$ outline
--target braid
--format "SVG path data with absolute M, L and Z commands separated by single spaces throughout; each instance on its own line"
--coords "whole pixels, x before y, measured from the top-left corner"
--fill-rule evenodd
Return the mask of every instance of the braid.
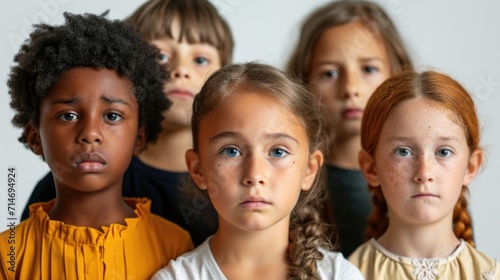
M 473 242 L 472 220 L 467 208 L 467 200 L 468 188 L 463 185 L 460 196 L 455 206 L 453 214 L 453 218 L 454 232 L 457 237 L 463 239 L 475 247 L 474 240 Z
M 373 187 L 369 186 L 369 190 L 374 194 L 372 199 L 373 205 L 373 209 L 368 219 L 368 226 L 365 235 L 365 237 L 367 240 L 371 238 L 378 238 L 387 230 L 389 223 L 389 219 L 387 215 L 388 211 L 387 205 L 380 187 Z
M 317 273 L 317 261 L 323 259 L 323 254 L 317 249 L 320 247 L 326 249 L 330 249 L 331 245 L 326 237 L 327 226 L 320 217 L 320 205 L 314 200 L 310 203 L 297 208 L 292 215 L 290 225 L 290 232 L 289 237 L 290 239 L 288 251 L 290 268 L 289 269 L 289 279 L 309 279 L 313 280 L 320 279 Z

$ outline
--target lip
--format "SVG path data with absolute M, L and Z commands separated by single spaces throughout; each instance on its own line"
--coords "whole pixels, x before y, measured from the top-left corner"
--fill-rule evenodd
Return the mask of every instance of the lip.
M 177 88 L 173 88 L 166 91 L 166 96 L 169 97 L 188 98 L 194 98 L 195 94 L 190 90 L 186 89 L 187 88 L 175 87 Z
M 363 110 L 359 108 L 351 107 L 353 108 L 346 108 L 346 109 L 342 111 L 342 117 L 346 119 L 361 119 L 363 114 Z
M 431 193 L 418 193 L 420 194 L 413 195 L 412 198 L 428 198 L 426 197 L 433 198 L 439 198 L 439 196 Z
M 239 204 L 239 205 L 245 208 L 256 209 L 265 207 L 270 205 L 272 204 L 264 199 L 264 198 L 256 196 L 251 196 L 246 198 Z
M 75 161 L 74 162 L 74 166 L 80 171 L 85 173 L 89 173 L 98 172 L 105 168 L 107 164 L 103 157 L 97 153 L 93 152 L 89 152 L 87 153 L 83 153 L 77 157 Z

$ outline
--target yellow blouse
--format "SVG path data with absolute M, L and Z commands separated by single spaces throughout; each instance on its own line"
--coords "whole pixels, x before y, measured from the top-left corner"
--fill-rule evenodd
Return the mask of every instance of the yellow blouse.
M 103 226 L 102 231 L 92 228 L 67 225 L 60 221 L 50 220 L 47 213 L 51 210 L 56 200 L 45 203 L 36 203 L 30 206 L 30 218 L 16 226 L 13 231 L 9 229 L 0 234 L 0 279 L 87 279 L 91 280 L 104 279 L 148 279 L 158 270 L 168 264 L 170 260 L 194 248 L 189 233 L 173 223 L 150 212 L 151 201 L 143 197 L 135 199 L 124 199 L 135 211 L 137 217 L 125 219 L 126 225 L 112 224 L 108 227 Z
M 356 249 L 348 258 L 352 263 L 360 269 L 366 280 L 375 279 L 404 279 L 431 280 L 452 279 L 457 280 L 464 279 L 485 280 L 500 280 L 500 264 L 496 260 L 485 255 L 463 240 L 455 251 L 449 256 L 445 258 L 431 259 L 421 258 L 423 259 L 398 256 L 390 252 L 374 239 L 371 239 Z

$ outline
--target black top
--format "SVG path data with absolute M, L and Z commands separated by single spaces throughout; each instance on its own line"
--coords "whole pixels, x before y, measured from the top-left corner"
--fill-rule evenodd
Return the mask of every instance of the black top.
M 217 214 L 208 197 L 197 188 L 192 181 L 187 173 L 176 173 L 157 169 L 145 164 L 138 159 L 134 157 L 124 175 L 123 182 L 123 191 L 122 193 L 124 197 L 146 197 L 151 199 L 151 212 L 163 217 L 181 226 L 189 232 L 195 246 L 201 244 L 206 238 L 215 233 L 217 226 Z M 54 182 L 51 171 L 46 176 L 39 181 L 34 189 L 22 214 L 22 220 L 29 218 L 29 207 L 32 203 L 48 201 L 56 197 Z M 182 192 L 180 187 L 185 187 L 188 191 Z
M 333 211 L 334 226 L 337 230 L 341 251 L 346 258 L 359 246 L 366 241 L 364 237 L 368 222 L 368 218 L 372 210 L 371 194 L 368 189 L 368 184 L 360 170 L 347 170 L 331 165 L 326 165 L 328 177 L 328 188 L 331 206 Z

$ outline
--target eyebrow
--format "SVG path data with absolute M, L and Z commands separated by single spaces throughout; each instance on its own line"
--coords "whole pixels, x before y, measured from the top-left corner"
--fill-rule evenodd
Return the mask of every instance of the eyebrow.
M 72 98 L 68 99 L 60 98 L 62 99 L 57 99 L 51 102 L 51 104 L 70 104 L 68 105 L 76 104 L 80 103 L 81 99 L 82 98 Z M 111 104 L 119 103 L 117 104 L 123 104 L 130 107 L 132 105 L 126 101 L 122 99 L 118 99 L 106 97 L 107 96 L 103 96 L 99 98 L 106 103 Z
M 366 57 L 364 58 L 360 58 L 359 60 L 363 62 L 374 61 L 378 61 L 382 63 L 385 61 L 381 58 L 375 57 Z
M 412 141 L 412 138 L 408 137 L 398 136 L 393 136 L 389 138 L 388 137 L 387 141 L 396 141 L 407 142 Z M 441 136 L 437 138 L 439 139 L 437 140 L 446 141 L 452 141 L 457 142 L 460 140 L 456 137 L 448 136 Z
M 209 138 L 209 142 L 212 142 L 222 138 L 238 138 L 242 137 L 241 133 L 233 131 L 225 131 Z M 267 133 L 266 135 L 265 133 L 265 138 L 270 139 L 278 139 L 283 138 L 291 140 L 299 144 L 298 140 L 295 138 L 285 133 Z

